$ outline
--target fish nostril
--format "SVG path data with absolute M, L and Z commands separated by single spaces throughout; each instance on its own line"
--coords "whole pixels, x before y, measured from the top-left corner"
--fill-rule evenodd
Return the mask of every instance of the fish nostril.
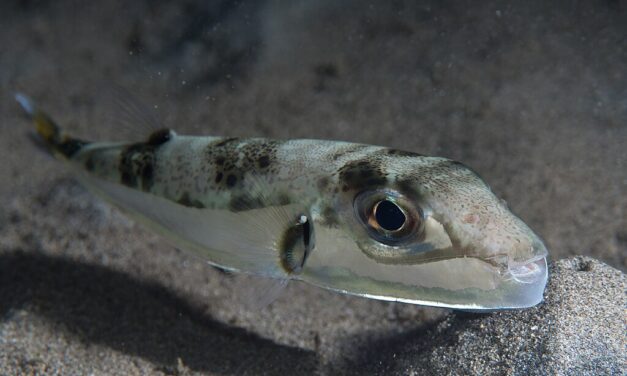
M 521 283 L 530 284 L 536 282 L 541 278 L 545 278 L 547 271 L 546 257 L 541 257 L 520 263 L 511 261 L 508 264 L 508 270 L 511 276 L 517 281 Z

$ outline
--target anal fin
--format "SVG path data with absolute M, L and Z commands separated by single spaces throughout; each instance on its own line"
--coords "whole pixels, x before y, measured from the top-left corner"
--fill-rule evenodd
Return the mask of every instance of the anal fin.
M 272 278 L 257 276 L 248 276 L 241 282 L 245 282 L 240 288 L 240 295 L 238 298 L 244 305 L 248 309 L 252 311 L 260 310 L 267 307 L 279 298 L 282 293 L 283 293 L 289 282 L 289 278 Z

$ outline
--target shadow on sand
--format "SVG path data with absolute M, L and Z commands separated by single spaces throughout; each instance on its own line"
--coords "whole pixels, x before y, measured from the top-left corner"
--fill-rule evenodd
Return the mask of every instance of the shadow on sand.
M 262 374 L 275 375 L 315 373 L 319 366 L 319 359 L 314 352 L 280 345 L 236 327 L 231 327 L 203 314 L 184 300 L 158 284 L 143 282 L 127 275 L 101 266 L 85 264 L 66 259 L 17 251 L 0 255 L 0 317 L 5 318 L 15 309 L 26 309 L 59 324 L 72 334 L 87 342 L 102 344 L 121 352 L 141 357 L 164 369 L 176 369 L 179 357 L 187 368 L 197 371 L 231 374 Z

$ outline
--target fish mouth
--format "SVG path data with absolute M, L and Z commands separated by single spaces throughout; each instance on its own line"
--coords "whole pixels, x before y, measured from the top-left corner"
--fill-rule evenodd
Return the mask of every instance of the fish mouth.
M 548 279 L 548 268 L 547 263 L 548 251 L 541 240 L 535 239 L 531 248 L 529 257 L 521 260 L 514 257 L 509 257 L 507 263 L 507 268 L 505 272 L 502 290 L 504 302 L 504 308 L 521 308 L 530 307 L 538 304 L 543 300 L 544 292 Z
M 517 282 L 524 284 L 533 284 L 542 280 L 546 280 L 548 272 L 547 271 L 547 264 L 545 256 L 539 256 L 532 259 L 521 262 L 515 262 L 510 259 L 508 262 L 508 274 Z
M 544 292 L 548 279 L 548 272 L 547 259 L 546 255 L 540 255 L 524 261 L 517 262 L 510 259 L 507 266 L 507 270 L 501 289 L 502 298 L 500 309 L 506 309 L 526 308 L 539 304 L 543 299 Z

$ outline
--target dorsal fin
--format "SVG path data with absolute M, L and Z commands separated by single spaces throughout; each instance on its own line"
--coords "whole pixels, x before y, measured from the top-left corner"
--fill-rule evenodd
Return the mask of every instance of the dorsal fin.
M 131 141 L 133 142 L 146 139 L 151 135 L 159 131 L 167 128 L 159 119 L 158 115 L 153 108 L 149 106 L 128 90 L 121 86 L 117 85 L 109 85 L 105 91 L 105 103 L 104 107 L 106 110 L 105 118 L 108 126 L 117 128 L 117 132 L 111 132 L 125 141 Z

